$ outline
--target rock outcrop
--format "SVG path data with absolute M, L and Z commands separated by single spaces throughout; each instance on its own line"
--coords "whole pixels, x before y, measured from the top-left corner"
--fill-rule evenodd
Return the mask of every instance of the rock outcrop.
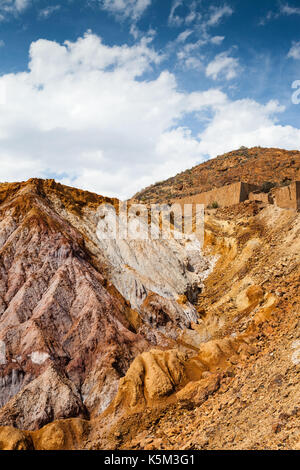
M 299 296 L 300 262 L 300 221 L 298 213 L 254 202 L 248 202 L 226 209 L 219 210 L 206 215 L 205 249 L 218 258 L 214 269 L 204 282 L 205 288 L 199 296 L 198 303 L 199 321 L 184 331 L 177 341 L 177 348 L 167 351 L 151 351 L 137 357 L 120 384 L 117 396 L 105 415 L 93 424 L 87 448 L 200 450 L 205 449 L 299 449 L 299 366 L 300 300 Z M 194 350 L 183 351 L 180 344 L 194 345 Z
M 112 405 L 115 411 L 121 408 L 131 412 L 142 409 L 146 406 L 150 406 L 169 396 L 176 391 L 176 388 L 186 379 L 185 366 L 186 356 L 177 350 L 160 351 L 153 350 L 144 353 L 136 358 L 131 365 L 125 377 L 121 379 L 119 387 L 118 393 Z
M 124 376 L 136 356 L 154 346 L 171 347 L 184 328 L 188 328 L 198 317 L 195 307 L 190 302 L 180 303 L 177 299 L 196 282 L 200 283 L 214 259 L 204 259 L 199 251 L 196 263 L 204 269 L 189 270 L 188 249 L 174 239 L 154 242 L 146 241 L 101 240 L 97 234 L 97 210 L 103 202 L 116 206 L 118 201 L 63 186 L 51 180 L 33 180 L 24 183 L 0 184 L 0 407 L 0 425 L 15 425 L 18 429 L 32 430 L 37 429 L 54 420 L 63 418 L 97 416 L 107 408 L 117 392 L 119 380 Z M 198 246 L 195 240 L 189 244 Z
M 61 420 L 51 423 L 39 430 L 33 431 L 22 431 L 10 426 L 0 427 L 0 451 L 5 450 L 62 450 L 78 450 L 82 448 L 82 444 L 89 433 L 89 421 L 78 419 Z
M 76 386 L 68 379 L 60 374 L 50 365 L 46 371 L 26 386 L 16 395 L 0 410 L 0 421 L 2 425 L 13 426 L 19 429 L 33 430 L 37 429 L 54 420 L 80 416 L 85 417 L 87 413 Z

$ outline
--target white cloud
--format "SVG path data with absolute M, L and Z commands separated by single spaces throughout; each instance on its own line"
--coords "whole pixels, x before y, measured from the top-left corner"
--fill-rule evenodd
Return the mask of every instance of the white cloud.
M 99 4 L 101 8 L 108 11 L 118 17 L 119 19 L 130 18 L 134 21 L 138 20 L 142 16 L 145 11 L 151 4 L 152 0 L 96 0 Z
M 212 44 L 219 45 L 224 41 L 225 37 L 223 36 L 213 36 L 210 41 L 211 41 Z
M 157 172 L 164 178 L 174 169 L 179 170 L 194 162 L 193 155 L 182 158 L 186 139 L 181 132 L 178 137 L 181 141 L 181 157 L 175 157 L 167 151 L 164 155 L 159 143 L 164 141 L 164 150 L 170 130 L 184 114 L 207 106 L 207 94 L 203 105 L 199 94 L 188 95 L 178 91 L 175 77 L 165 70 L 154 80 L 141 80 L 142 74 L 154 64 L 160 64 L 161 58 L 144 39 L 134 46 L 106 47 L 97 36 L 89 33 L 74 43 L 68 42 L 62 45 L 51 41 L 39 40 L 31 44 L 29 72 L 0 76 L 0 86 L 6 87 L 6 99 L 0 115 L 1 179 L 10 181 L 49 174 L 58 174 L 63 181 L 109 195 L 128 196 L 144 185 L 152 182 Z M 215 92 L 211 99 L 216 100 Z M 192 95 L 193 103 L 189 102 Z
M 182 63 L 187 69 L 193 69 L 204 70 L 205 68 L 203 64 L 205 58 L 201 50 L 203 46 L 211 44 L 215 46 L 221 44 L 225 38 L 224 36 L 214 36 L 206 35 L 194 42 L 186 42 L 188 37 L 194 32 L 191 30 L 187 30 L 180 34 L 177 38 L 175 46 L 178 48 L 178 43 L 185 43 L 177 51 L 177 57 L 178 61 Z
M 206 76 L 214 79 L 215 80 L 221 77 L 225 78 L 226 80 L 230 80 L 236 77 L 238 72 L 240 68 L 238 59 L 229 56 L 230 51 L 225 51 L 215 56 L 215 58 L 207 65 L 206 70 Z
M 16 14 L 20 13 L 26 9 L 31 3 L 31 0 L 0 0 L 0 5 L 1 19 L 5 19 L 6 15 L 9 14 Z
M 136 23 L 132 23 L 130 27 L 130 31 L 129 31 L 130 33 L 134 38 L 136 40 L 143 35 L 142 34 L 142 33 L 137 26 Z
M 168 25 L 178 27 L 184 24 L 188 25 L 194 22 L 199 20 L 201 18 L 201 14 L 197 10 L 197 2 L 195 1 L 191 2 L 189 5 L 185 5 L 184 0 L 173 0 L 172 6 L 170 12 L 168 20 Z M 186 12 L 181 15 L 177 12 L 182 6 Z
M 288 54 L 288 57 L 296 60 L 300 60 L 300 41 L 298 42 L 293 42 L 293 44 Z
M 201 18 L 202 20 L 201 28 L 206 31 L 209 27 L 213 27 L 218 25 L 225 16 L 231 16 L 233 13 L 233 9 L 226 4 L 220 7 L 211 6 L 207 13 L 201 13 L 197 10 L 198 6 L 196 1 L 191 2 L 188 6 L 183 0 L 173 0 L 171 9 L 168 20 L 169 25 L 178 27 L 184 24 L 188 25 L 194 22 L 200 23 Z M 183 9 L 182 14 L 179 14 L 179 9 Z
M 260 20 L 259 25 L 263 26 L 268 22 L 272 20 L 276 20 L 282 16 L 287 16 L 300 15 L 300 8 L 292 6 L 288 4 L 281 4 L 277 10 L 276 11 L 272 11 L 272 10 L 268 11 L 266 15 Z
M 250 147 L 258 145 L 269 147 L 277 147 L 289 149 L 293 149 L 300 148 L 300 129 L 289 126 L 282 126 L 277 123 L 276 115 L 284 111 L 284 107 L 280 106 L 276 101 L 271 101 L 264 106 L 250 99 L 245 99 L 232 102 L 228 102 L 218 106 L 214 116 L 204 132 L 198 136 L 201 141 L 200 146 L 200 152 L 209 155 L 216 155 L 238 148 L 243 145 Z
M 197 5 L 196 1 L 194 1 L 190 4 L 190 8 L 189 12 L 185 18 L 185 23 L 188 24 L 189 24 L 195 21 L 195 20 L 199 20 L 201 18 L 201 14 L 197 12 Z
M 175 40 L 178 42 L 185 42 L 187 39 L 193 32 L 192 30 L 186 30 L 184 31 L 178 35 L 177 39 Z
M 61 6 L 59 5 L 54 5 L 52 6 L 46 7 L 40 10 L 39 15 L 40 18 L 46 19 L 52 15 L 54 13 L 60 10 Z
M 150 28 L 147 32 L 143 31 L 140 30 L 135 22 L 133 22 L 130 26 L 130 28 L 129 33 L 133 36 L 136 41 L 139 39 L 142 39 L 147 42 L 150 43 L 152 42 L 157 33 L 157 31 L 152 28 Z
M 168 20 L 169 25 L 174 26 L 180 26 L 184 21 L 184 19 L 176 13 L 176 10 L 183 5 L 183 0 L 174 0 L 172 5 Z
M 201 59 L 197 57 L 191 56 L 190 57 L 186 57 L 184 61 L 184 64 L 187 69 L 194 70 L 202 71 L 203 69 L 203 63 Z
M 204 58 L 202 54 L 199 53 L 199 49 L 209 41 L 201 39 L 195 42 L 190 42 L 185 44 L 178 50 L 176 55 L 178 60 L 185 68 L 190 69 L 196 69 L 200 70 L 203 69 L 203 62 Z M 178 43 L 179 38 L 177 38 Z
M 282 14 L 290 16 L 293 15 L 300 15 L 300 8 L 296 7 L 292 7 L 288 4 L 283 4 L 285 5 L 281 5 L 280 10 Z
M 196 1 L 186 6 L 184 0 L 174 0 L 169 17 L 169 25 L 174 26 L 182 26 L 188 24 L 188 28 L 180 33 L 175 41 L 169 44 L 169 47 L 175 46 L 177 49 L 177 58 L 185 68 L 192 69 L 203 70 L 203 64 L 204 60 L 203 53 L 200 54 L 199 49 L 206 45 L 210 45 L 219 46 L 226 37 L 218 35 L 213 36 L 209 30 L 218 25 L 224 17 L 233 15 L 233 9 L 226 4 L 221 7 L 212 6 L 201 13 L 197 11 L 198 6 Z M 193 42 L 190 39 L 191 35 L 199 39 Z M 179 49 L 178 46 L 180 43 L 184 44 Z M 182 8 L 181 14 L 179 15 L 179 8 Z M 188 8 L 189 13 L 186 15 L 186 8 Z
M 88 0 L 89 3 L 97 4 L 101 8 L 115 15 L 119 19 L 131 18 L 132 22 L 136 22 L 150 5 L 153 0 Z M 5 20 L 10 15 L 16 15 L 21 13 L 34 2 L 31 0 L 0 0 L 0 20 Z M 60 9 L 60 5 L 49 5 L 39 11 L 39 18 L 46 18 L 56 11 Z
M 34 176 L 43 177 L 53 177 L 65 183 L 110 196 L 128 197 L 143 187 L 192 166 L 206 158 L 243 145 L 283 146 L 287 148 L 300 148 L 300 130 L 292 127 L 278 125 L 276 117 L 283 109 L 274 101 L 262 106 L 251 100 L 230 101 L 224 93 L 217 89 L 212 89 L 202 92 L 186 93 L 179 91 L 175 76 L 167 71 L 162 71 L 155 79 L 143 79 L 144 72 L 152 66 L 161 62 L 162 58 L 150 45 L 146 38 L 134 46 L 107 46 L 95 35 L 89 33 L 75 42 L 67 42 L 61 45 L 52 41 L 39 40 L 31 44 L 29 70 L 21 73 L 0 76 L 0 88 L 6 88 L 6 101 L 1 105 L 0 122 L 0 145 L 1 181 L 23 180 Z M 180 124 L 188 113 L 193 113 L 207 127 L 197 136 L 193 135 L 190 129 Z
M 230 6 L 226 5 L 225 5 L 221 7 L 211 7 L 211 12 L 210 16 L 206 22 L 206 26 L 210 26 L 209 27 L 218 25 L 225 16 L 230 16 L 233 14 L 233 10 Z
M 8 5 L 20 12 L 24 10 L 28 7 L 31 2 L 31 0 L 3 0 L 1 3 Z
M 15 0 L 13 3 L 15 4 L 15 8 L 19 11 L 22 11 L 28 7 L 28 6 L 31 2 L 31 0 Z
M 278 18 L 280 16 L 278 12 L 276 13 L 272 11 L 268 11 L 266 15 L 260 19 L 258 24 L 261 26 L 263 26 L 267 23 L 273 19 Z

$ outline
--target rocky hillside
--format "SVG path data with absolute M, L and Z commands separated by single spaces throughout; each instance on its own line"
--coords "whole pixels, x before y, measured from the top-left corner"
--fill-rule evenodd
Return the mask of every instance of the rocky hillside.
M 300 396 L 299 391 L 300 351 L 300 213 L 253 201 L 206 212 L 204 251 L 192 239 L 187 242 L 102 241 L 97 238 L 96 210 L 103 198 L 57 184 L 53 181 L 32 180 L 26 183 L 0 186 L 1 234 L 0 264 L 1 268 L 0 367 L 2 407 L 0 411 L 0 449 L 300 449 Z
M 150 203 L 164 202 L 179 198 L 185 197 L 204 192 L 239 181 L 256 184 L 260 186 L 268 182 L 276 183 L 279 186 L 287 184 L 291 181 L 296 180 L 300 180 L 300 151 L 288 151 L 280 149 L 266 148 L 257 147 L 249 149 L 244 147 L 239 149 L 217 157 L 162 182 L 159 182 L 143 190 L 136 194 L 133 199 L 141 202 Z
M 159 449 L 300 449 L 300 393 L 299 389 L 300 355 L 300 215 L 291 210 L 285 210 L 255 202 L 247 202 L 227 209 L 218 210 L 206 215 L 205 252 L 219 257 L 214 269 L 204 282 L 205 287 L 198 301 L 198 322 L 182 333 L 181 339 L 194 345 L 195 351 L 186 355 L 180 347 L 167 352 L 150 351 L 136 358 L 120 385 L 117 396 L 105 415 L 95 424 L 86 444 L 87 448 Z
M 104 201 L 116 205 L 117 201 L 63 186 L 51 180 L 32 180 L 25 183 L 0 184 L 0 425 L 11 425 L 20 429 L 35 430 L 56 419 L 75 417 L 86 418 L 99 415 L 107 408 L 117 391 L 120 377 L 124 376 L 134 358 L 140 353 L 152 347 L 171 347 L 184 329 L 197 320 L 197 310 L 188 300 L 188 296 L 193 297 L 193 289 L 199 289 L 203 273 L 211 267 L 210 259 L 205 260 L 200 253 L 191 261 L 185 246 L 175 241 L 147 242 L 100 240 L 97 235 L 98 218 L 96 210 Z M 191 267 L 195 261 L 203 267 L 199 272 Z M 180 296 L 186 299 L 179 303 Z

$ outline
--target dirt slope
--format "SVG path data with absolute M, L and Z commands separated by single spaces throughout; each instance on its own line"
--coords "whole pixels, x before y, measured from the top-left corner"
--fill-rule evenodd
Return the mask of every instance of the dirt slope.
M 288 151 L 279 149 L 255 147 L 253 148 L 244 148 L 224 154 L 177 175 L 162 182 L 157 183 L 141 191 L 135 195 L 133 199 L 142 202 L 149 202 L 154 203 L 165 202 L 174 199 L 189 196 L 227 185 L 237 181 L 241 181 L 255 184 L 259 186 L 266 182 L 271 182 L 281 185 L 285 184 L 290 181 L 300 179 L 300 151 Z

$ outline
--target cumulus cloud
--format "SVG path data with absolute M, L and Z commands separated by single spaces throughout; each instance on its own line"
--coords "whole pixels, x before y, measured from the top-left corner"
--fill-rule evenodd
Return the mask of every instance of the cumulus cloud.
M 277 115 L 284 111 L 284 107 L 279 105 L 278 101 L 271 101 L 264 105 L 256 102 L 250 99 L 244 99 L 231 102 L 227 102 L 222 104 L 216 108 L 214 116 L 204 131 L 198 137 L 200 141 L 200 151 L 205 154 L 212 155 L 216 155 L 238 148 L 243 145 L 250 147 L 258 145 L 269 147 L 277 147 L 291 149 L 299 148 L 300 142 L 300 129 L 288 125 L 284 126 L 278 124 Z
M 31 45 L 28 71 L 0 76 L 0 91 L 5 90 L 6 99 L 1 103 L 0 124 L 0 141 L 1 181 L 23 180 L 34 176 L 43 177 L 54 177 L 61 182 L 111 196 L 128 197 L 144 186 L 175 174 L 202 161 L 206 158 L 242 145 L 278 145 L 292 148 L 300 146 L 300 130 L 289 126 L 279 126 L 275 117 L 283 110 L 276 101 L 263 105 L 250 100 L 232 101 L 220 90 L 212 89 L 202 92 L 185 93 L 179 90 L 175 76 L 166 70 L 151 79 L 142 77 L 145 72 L 161 63 L 162 58 L 150 45 L 149 41 L 145 39 L 130 47 L 126 45 L 109 47 L 97 36 L 89 32 L 77 41 L 62 44 L 40 39 Z M 181 124 L 189 113 L 206 125 L 199 135 L 194 135 L 190 129 Z
M 134 21 L 138 20 L 142 15 L 146 9 L 150 6 L 152 0 L 96 0 L 99 4 L 101 8 L 115 15 L 118 19 L 130 18 Z
M 194 112 L 196 102 L 198 110 L 207 106 L 207 94 L 202 105 L 199 94 L 187 95 L 178 91 L 175 77 L 167 71 L 161 73 L 153 80 L 142 80 L 142 74 L 152 66 L 161 62 L 161 56 L 154 51 L 145 39 L 133 46 L 109 47 L 103 44 L 100 38 L 88 32 L 83 38 L 62 45 L 52 41 L 38 40 L 31 45 L 29 71 L 0 77 L 0 86 L 6 90 L 6 99 L 2 106 L 0 117 L 1 160 L 2 166 L 1 179 L 8 180 L 24 179 L 34 175 L 40 176 L 57 175 L 60 180 L 110 195 L 128 196 L 143 185 L 152 182 L 157 171 L 163 177 L 168 175 L 167 168 L 179 170 L 194 162 L 194 155 L 177 158 L 168 152 L 166 143 L 170 130 L 185 113 Z M 183 153 L 187 134 L 178 133 Z M 211 92 L 211 99 L 215 101 L 217 95 Z M 217 98 L 223 99 L 222 93 Z
M 240 68 L 238 59 L 230 56 L 230 51 L 225 51 L 215 56 L 215 58 L 207 65 L 206 70 L 206 76 L 214 79 L 215 80 L 221 77 L 225 78 L 226 80 L 230 80 L 236 77 L 238 72 Z
M 288 54 L 288 57 L 296 60 L 300 60 L 300 41 L 298 42 L 293 42 L 293 44 Z

